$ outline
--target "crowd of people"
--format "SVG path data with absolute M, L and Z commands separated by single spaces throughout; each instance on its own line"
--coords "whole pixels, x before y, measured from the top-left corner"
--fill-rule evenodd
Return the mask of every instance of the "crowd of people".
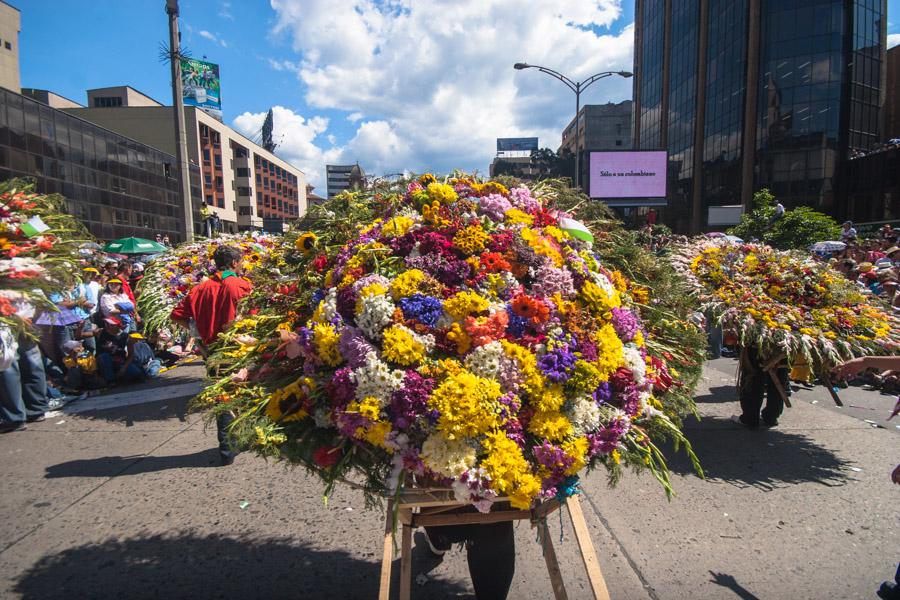
M 900 294 L 898 294 L 898 282 L 900 278 L 900 230 L 887 225 L 880 230 L 877 237 L 859 239 L 852 223 L 848 221 L 842 227 L 842 241 L 847 245 L 844 249 L 833 252 L 829 260 L 833 267 L 868 292 L 880 297 L 896 312 L 900 312 Z
M 136 309 L 135 289 L 143 274 L 144 264 L 128 260 L 114 260 L 100 253 L 82 259 L 82 282 L 68 289 L 60 289 L 46 295 L 54 307 L 28 313 L 36 340 L 26 335 L 20 336 L 17 360 L 0 372 L 0 433 L 25 429 L 28 423 L 44 420 L 46 412 L 58 409 L 70 402 L 84 398 L 89 391 L 156 378 L 163 365 L 141 331 L 141 318 Z

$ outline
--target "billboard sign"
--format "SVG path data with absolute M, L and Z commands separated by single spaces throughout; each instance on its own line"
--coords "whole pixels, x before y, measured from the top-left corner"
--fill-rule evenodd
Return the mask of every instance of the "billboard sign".
M 219 70 L 219 65 L 205 61 L 189 58 L 181 59 L 181 68 L 183 95 L 183 101 L 186 106 L 194 106 L 200 109 L 221 121 L 222 117 Z
M 608 152 L 590 152 L 589 173 L 589 197 L 604 199 L 631 198 L 666 198 L 667 151 L 610 151 Z
M 530 137 L 528 138 L 497 138 L 497 152 L 515 152 L 522 151 L 527 152 L 538 149 L 538 137 Z

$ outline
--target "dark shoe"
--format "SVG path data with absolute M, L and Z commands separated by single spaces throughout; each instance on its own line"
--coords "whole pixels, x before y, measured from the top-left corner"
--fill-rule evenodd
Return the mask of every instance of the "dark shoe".
M 0 433 L 9 433 L 26 430 L 27 426 L 25 422 L 7 422 L 0 425 Z
M 759 424 L 749 424 L 743 420 L 743 416 L 739 415 L 733 415 L 730 417 L 730 421 L 744 428 L 753 429 L 757 429 Z
M 892 582 L 886 582 L 888 581 L 882 583 L 880 587 L 876 592 L 877 595 L 884 600 L 896 600 L 900 599 L 900 586 Z
M 40 415 L 27 417 L 26 421 L 29 423 L 43 422 L 46 418 L 44 413 Z
M 236 456 L 228 455 L 220 455 L 220 466 L 228 466 L 233 464 Z

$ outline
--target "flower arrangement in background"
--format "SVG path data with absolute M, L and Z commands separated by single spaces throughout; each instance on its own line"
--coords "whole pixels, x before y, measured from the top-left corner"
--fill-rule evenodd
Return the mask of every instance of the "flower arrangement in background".
M 56 291 L 76 283 L 79 272 L 79 247 L 92 238 L 80 223 L 65 211 L 63 198 L 57 195 L 43 195 L 34 192 L 34 184 L 22 180 L 14 179 L 0 183 L 0 325 L 17 332 L 29 330 L 29 323 L 23 315 L 33 314 L 33 309 L 56 310 L 44 292 Z
M 896 351 L 898 341 L 896 319 L 862 293 L 858 287 L 828 266 L 800 252 L 781 252 L 764 245 L 731 243 L 726 240 L 698 238 L 676 249 L 672 262 L 693 285 L 699 301 L 721 324 L 724 329 L 735 334 L 743 346 L 755 346 L 766 356 L 786 355 L 789 359 L 804 358 L 818 373 L 854 356 Z
M 239 415 L 231 432 L 240 445 L 308 467 L 332 486 L 338 481 L 359 480 L 369 499 L 399 489 L 404 482 L 427 482 L 452 488 L 458 499 L 486 511 L 497 497 L 508 497 L 513 507 L 526 508 L 539 499 L 569 494 L 580 471 L 604 464 L 615 478 L 624 465 L 650 470 L 670 493 L 667 467 L 655 441 L 668 435 L 691 449 L 659 402 L 677 376 L 663 357 L 649 351 L 648 335 L 624 274 L 604 265 L 588 243 L 573 236 L 542 196 L 525 187 L 509 188 L 460 174 L 440 182 L 429 174 L 411 182 L 398 194 L 373 193 L 367 209 L 381 214 L 342 240 L 322 225 L 336 215 L 323 210 L 317 231 L 296 236 L 292 279 L 264 284 L 220 344 L 212 360 L 226 376 L 202 394 L 199 402 Z
M 164 253 L 155 256 L 149 263 L 139 285 L 138 312 L 142 316 L 145 335 L 151 336 L 164 329 L 171 329 L 170 315 L 172 310 L 191 289 L 215 273 L 216 269 L 212 255 L 221 243 L 239 248 L 243 255 L 242 269 L 244 275 L 249 277 L 267 261 L 271 252 L 281 245 L 279 239 L 267 234 L 250 233 L 223 235 L 213 239 L 182 244 Z

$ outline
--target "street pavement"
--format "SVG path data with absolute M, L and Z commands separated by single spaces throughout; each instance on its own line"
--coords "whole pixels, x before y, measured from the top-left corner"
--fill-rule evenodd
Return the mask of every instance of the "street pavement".
M 202 366 L 176 368 L 152 384 L 82 401 L 19 433 L 0 436 L 0 474 L 4 483 L 0 508 L 0 598 L 46 599 L 121 598 L 376 598 L 384 513 L 366 509 L 360 493 L 340 487 L 324 505 L 322 484 L 301 470 L 244 453 L 229 467 L 218 467 L 214 428 L 206 426 L 201 415 L 186 413 L 187 396 L 202 386 Z M 628 474 L 611 490 L 602 471 L 585 476 L 582 506 L 612 598 L 715 598 L 734 599 L 873 598 L 880 581 L 892 578 L 900 554 L 896 500 L 900 495 L 889 474 L 900 459 L 900 422 L 885 421 L 894 399 L 855 387 L 840 392 L 845 408 L 836 408 L 823 387 L 797 390 L 777 429 L 753 431 L 736 428 L 727 418 L 738 410 L 734 388 L 735 360 L 721 359 L 709 363 L 697 395 L 700 420 L 689 419 L 684 426 L 706 472 L 706 480 L 695 476 L 683 454 L 668 450 L 676 495 L 670 502 L 652 476 Z M 473 598 L 463 551 L 453 550 L 441 560 L 432 557 L 415 534 L 413 598 Z M 511 598 L 553 598 L 535 531 L 522 521 L 516 527 L 517 563 Z M 591 598 L 568 515 L 550 518 L 550 527 L 570 598 Z

